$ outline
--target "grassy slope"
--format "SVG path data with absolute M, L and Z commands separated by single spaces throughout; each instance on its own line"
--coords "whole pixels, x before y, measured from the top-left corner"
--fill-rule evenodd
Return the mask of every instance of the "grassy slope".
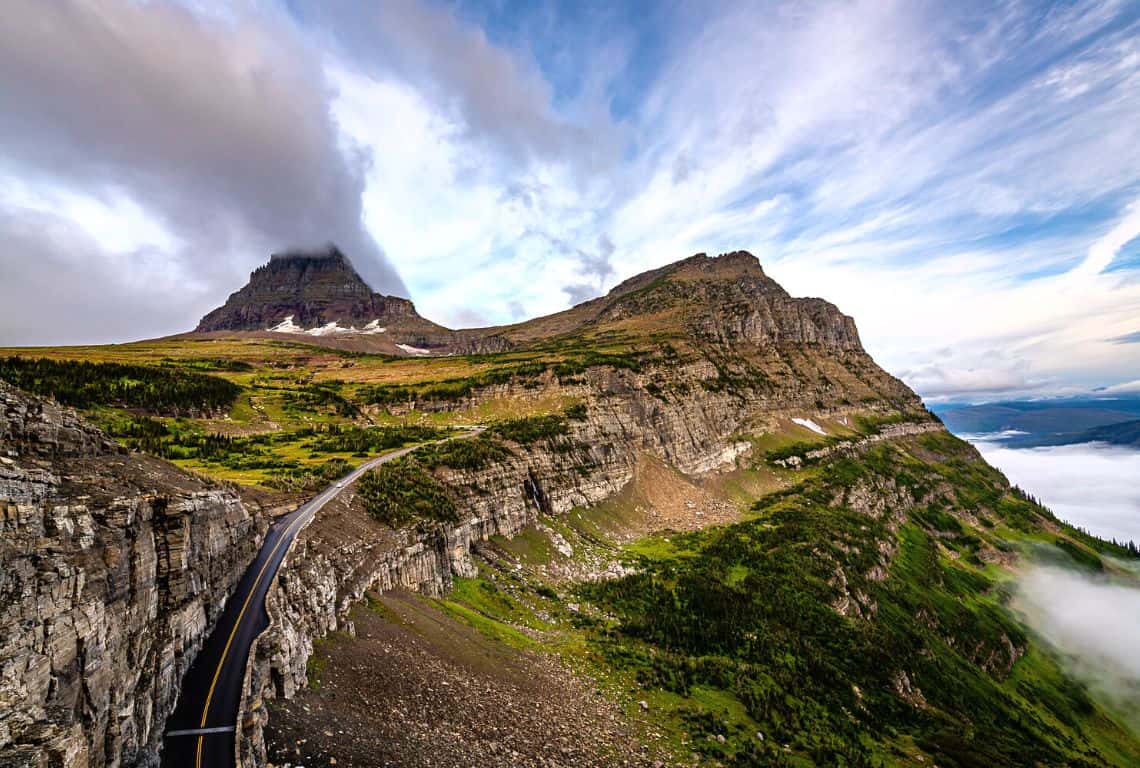
M 458 408 L 437 412 L 397 409 L 394 414 L 375 406 L 389 396 L 399 400 L 454 396 L 490 382 L 532 379 L 549 371 L 565 376 L 576 376 L 590 364 L 636 366 L 640 357 L 629 342 L 554 345 L 525 352 L 438 358 L 411 358 L 341 352 L 308 344 L 256 339 L 196 339 L 180 338 L 116 345 L 81 347 L 0 349 L 0 360 L 10 357 L 146 366 L 163 374 L 185 372 L 234 384 L 239 390 L 228 411 L 194 414 L 124 408 L 117 402 L 91 403 L 85 413 L 123 443 L 160 455 L 185 468 L 224 480 L 250 485 L 307 487 L 362 459 L 368 451 L 331 447 L 321 435 L 382 426 L 392 433 L 411 428 L 446 428 L 455 424 L 482 423 L 557 413 L 574 404 L 573 398 L 491 399 L 473 408 Z M 223 450 L 207 455 L 199 446 L 215 434 L 233 439 Z M 42 395 L 60 395 L 52 381 L 21 381 L 23 386 Z M 392 447 L 407 441 L 384 440 L 370 448 Z M 108 390 L 120 384 L 117 377 L 108 380 Z
M 563 559 L 538 529 L 499 546 L 525 566 L 486 568 L 479 580 L 463 581 L 445 603 L 454 614 L 500 636 L 524 629 L 541 629 L 544 641 L 625 701 L 630 716 L 651 720 L 675 755 L 694 751 L 710 762 L 732 765 L 1133 765 L 1140 761 L 1140 741 L 1062 670 L 1052 652 L 1031 637 L 1006 606 L 1011 575 L 992 558 L 1045 542 L 1062 545 L 1090 566 L 1112 568 L 1102 554 L 1120 556 L 1120 551 L 1068 528 L 1007 486 L 967 445 L 944 433 L 873 446 L 863 457 L 831 459 L 799 474 L 800 483 L 757 500 L 750 516 L 736 525 L 645 539 L 623 548 L 639 572 L 619 579 L 573 586 L 549 580 L 544 564 Z M 630 512 L 625 506 L 602 507 L 550 522 L 581 553 Z M 920 502 L 898 519 L 887 513 L 877 520 L 851 507 L 845 488 L 884 488 L 889 497 Z M 831 607 L 845 595 L 862 595 L 861 608 L 843 615 Z M 894 547 L 884 581 L 871 576 L 886 544 Z

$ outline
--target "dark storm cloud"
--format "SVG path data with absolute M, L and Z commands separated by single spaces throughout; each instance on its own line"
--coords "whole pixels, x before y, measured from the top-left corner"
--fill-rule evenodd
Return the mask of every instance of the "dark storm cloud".
M 338 148 L 338 132 L 329 112 L 331 93 L 318 62 L 286 21 L 263 15 L 255 21 L 242 17 L 202 17 L 182 8 L 114 0 L 99 2 L 12 0 L 6 3 L 0 33 L 0 184 L 6 175 L 37 189 L 80 190 L 86 195 L 129 197 L 169 232 L 178 246 L 165 255 L 167 272 L 204 282 L 203 296 L 166 296 L 166 306 L 186 309 L 181 326 L 192 327 L 199 311 L 223 300 L 272 249 L 334 240 L 351 256 L 360 271 L 380 292 L 407 294 L 405 287 L 361 222 L 361 202 L 366 156 Z M 13 342 L 20 294 L 44 279 L 27 254 L 6 245 L 0 329 Z M 117 292 L 123 277 L 87 263 L 80 279 L 109 278 L 106 284 L 83 283 L 86 291 Z M 45 312 L 58 340 L 74 340 L 67 323 L 54 324 L 66 307 Z M 73 236 L 66 246 L 88 248 L 83 258 L 92 263 L 109 255 Z M 25 237 L 14 241 L 26 249 L 53 250 L 60 242 Z M 72 273 L 51 274 L 63 297 L 72 291 Z M 124 309 L 146 300 L 131 294 L 119 306 Z M 141 320 L 137 335 L 148 328 Z

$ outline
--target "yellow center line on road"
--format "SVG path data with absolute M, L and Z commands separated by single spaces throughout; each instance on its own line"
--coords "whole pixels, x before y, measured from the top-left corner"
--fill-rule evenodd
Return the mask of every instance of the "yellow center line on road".
M 260 569 L 256 578 L 247 595 L 225 645 L 211 682 L 203 709 L 199 727 L 204 729 L 208 718 L 208 714 L 217 683 L 237 631 L 253 596 L 276 552 L 290 536 L 297 525 L 315 513 L 329 501 L 371 467 L 414 451 L 420 445 L 414 445 L 379 456 L 375 459 L 360 466 L 341 481 L 344 485 L 331 487 L 308 502 L 313 508 L 297 517 L 286 529 Z M 196 768 L 201 768 L 203 747 L 205 735 L 198 735 L 195 764 Z M 445 438 L 432 443 L 440 443 L 453 438 Z
M 205 728 L 211 703 L 215 688 L 237 630 L 253 596 L 266 570 L 277 551 L 288 538 L 294 527 L 308 516 L 302 513 L 286 529 L 264 563 L 248 593 L 228 638 L 221 657 L 214 673 L 202 713 L 199 728 Z M 198 739 L 195 766 L 200 768 L 205 735 L 199 735 Z

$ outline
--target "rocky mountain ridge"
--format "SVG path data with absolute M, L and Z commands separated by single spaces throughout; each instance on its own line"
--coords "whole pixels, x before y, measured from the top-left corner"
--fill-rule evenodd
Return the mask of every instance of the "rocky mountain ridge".
M 410 300 L 376 294 L 356 272 L 348 258 L 331 244 L 326 250 L 278 253 L 251 274 L 249 283 L 229 297 L 225 304 L 204 316 L 193 333 L 220 335 L 245 334 L 273 335 L 337 348 L 402 355 L 434 355 L 496 352 L 577 337 L 607 333 L 632 334 L 671 332 L 718 344 L 747 342 L 761 346 L 819 344 L 836 349 L 861 349 L 854 321 L 823 299 L 792 297 L 764 272 L 756 257 L 744 250 L 711 257 L 703 253 L 629 278 L 604 295 L 563 311 L 510 326 L 450 330 L 421 317 Z
M 314 641 L 332 631 L 350 631 L 348 609 L 369 590 L 403 586 L 438 595 L 457 576 L 475 574 L 470 553 L 491 536 L 512 536 L 542 517 L 590 505 L 621 491 L 646 454 L 679 470 L 697 475 L 735 467 L 753 446 L 745 435 L 787 429 L 791 418 L 849 420 L 861 414 L 911 419 L 919 431 L 939 428 L 904 384 L 876 365 L 862 349 L 853 322 L 825 301 L 791 298 L 743 251 L 714 258 L 700 255 L 621 284 L 608 297 L 514 328 L 471 331 L 466 338 L 447 335 L 436 349 L 460 349 L 460 339 L 474 347 L 492 338 L 516 349 L 528 347 L 579 356 L 579 363 L 550 365 L 515 364 L 506 377 L 452 390 L 444 399 L 362 403 L 362 408 L 377 415 L 407 414 L 414 410 L 474 412 L 493 403 L 516 402 L 526 410 L 548 402 L 576 402 L 582 409 L 558 439 L 515 446 L 499 459 L 477 467 L 436 469 L 453 498 L 461 519 L 453 524 L 422 524 L 395 530 L 362 516 L 321 516 L 298 537 L 267 600 L 272 625 L 256 644 L 249 669 L 241 727 L 243 765 L 264 765 L 265 702 L 303 686 Z M 77 539 L 51 520 L 65 508 L 87 530 L 97 551 L 114 553 L 112 574 L 104 565 L 84 565 L 82 580 L 108 586 L 83 601 L 63 600 L 59 612 L 67 615 L 112 605 L 50 672 L 46 689 L 13 688 L 5 693 L 19 703 L 8 744 L 0 747 L 42 761 L 81 765 L 150 764 L 155 760 L 163 719 L 173 703 L 174 690 L 226 594 L 250 558 L 263 524 L 223 490 L 206 487 L 165 464 L 138 456 L 102 453 L 113 448 L 66 411 L 38 419 L 25 433 L 67 434 L 59 445 L 92 445 L 90 466 L 53 467 L 60 480 L 26 474 L 15 479 L 9 495 L 37 501 L 10 518 L 20 549 L 4 553 L 4 561 L 22 564 L 21 595 L 35 595 L 56 576 L 43 574 L 34 553 L 53 548 L 69 557 L 89 558 L 86 532 Z M 233 323 L 270 321 L 301 305 L 314 323 L 331 317 L 322 311 L 370 312 L 380 307 L 347 275 L 344 257 L 284 257 L 271 262 L 230 310 Z M 104 678 L 91 679 L 99 698 L 57 706 L 51 675 L 62 679 L 73 666 L 144 669 L 121 690 L 107 691 Z M 5 659 L 35 658 L 57 614 L 27 598 L 14 601 L 21 613 L 9 625 L 29 623 Z M 390 331 L 401 323 L 418 323 L 410 306 L 393 303 L 390 327 L 373 335 L 360 331 L 345 338 L 401 338 Z M 106 637 L 107 652 L 87 663 L 90 631 Z M 129 709 L 123 696 L 144 702 L 126 724 L 114 714 Z M 93 494 L 100 478 L 114 478 L 112 498 Z M 202 331 L 299 337 L 279 331 Z M 631 351 L 596 353 L 607 344 Z M 302 336 L 326 344 L 337 336 Z M 33 727 L 48 723 L 47 737 Z

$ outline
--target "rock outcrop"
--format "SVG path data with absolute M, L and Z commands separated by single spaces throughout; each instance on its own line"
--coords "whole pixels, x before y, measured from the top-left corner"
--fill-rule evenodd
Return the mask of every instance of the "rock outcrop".
M 682 317 L 688 331 L 701 340 L 730 345 L 745 342 L 761 346 L 818 346 L 833 351 L 862 350 L 854 319 L 840 312 L 833 304 L 818 298 L 794 298 L 781 286 L 765 274 L 757 258 L 744 250 L 713 257 L 699 254 L 662 269 L 635 277 L 614 288 L 594 324 L 605 324 L 631 317 L 676 314 Z
M 124 766 L 156 764 L 165 717 L 172 710 L 182 678 L 228 594 L 253 555 L 263 528 L 232 492 L 209 485 L 160 461 L 125 453 L 71 411 L 21 393 L 0 382 L 0 766 Z
M 401 319 L 418 318 L 412 302 L 403 298 L 385 296 L 374 292 L 352 266 L 347 257 L 332 245 L 322 251 L 273 253 L 269 262 L 253 271 L 247 285 L 231 295 L 225 304 L 204 316 L 196 331 L 242 330 L 253 331 L 268 330 L 291 318 L 294 327 L 317 328 L 332 323 L 362 329 L 378 320 L 382 326 Z

